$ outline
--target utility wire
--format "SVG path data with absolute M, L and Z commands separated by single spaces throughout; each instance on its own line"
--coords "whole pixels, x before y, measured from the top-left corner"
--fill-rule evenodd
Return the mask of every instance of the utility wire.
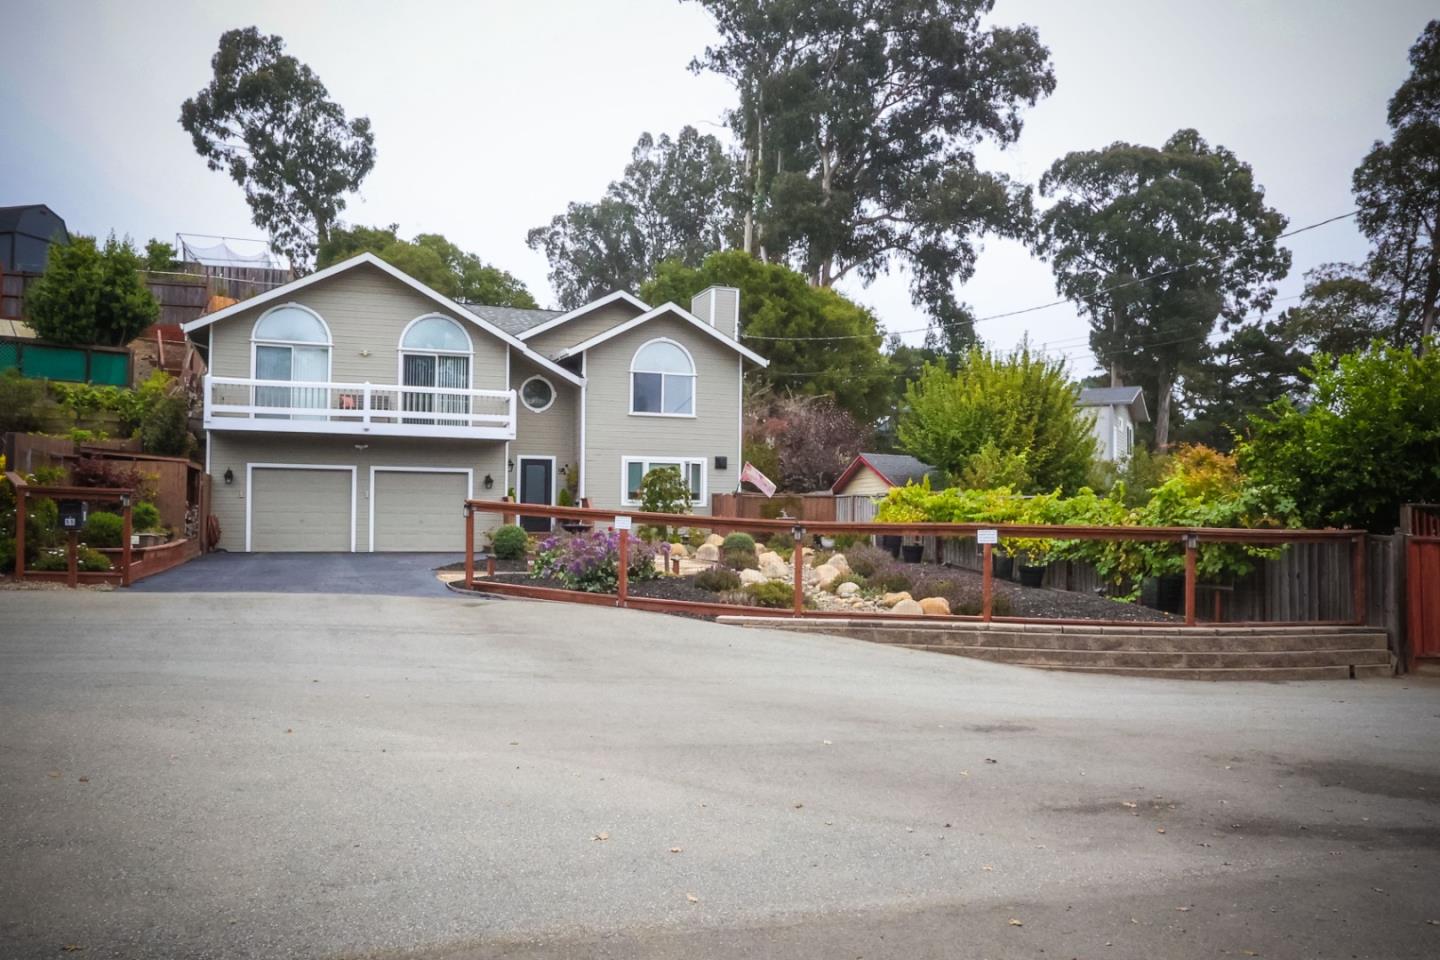
M 1213 255 L 1143 277 L 1130 279 L 1095 292 L 1092 297 L 1098 297 L 1115 291 L 1163 277 L 1219 259 L 1221 255 Z M 1069 303 L 1081 303 L 1080 299 L 1068 297 L 1015 310 L 983 316 L 972 320 L 973 324 L 1008 318 L 1040 311 Z M 863 334 L 816 336 L 767 336 L 742 333 L 741 338 L 764 341 L 834 341 L 872 338 L 878 334 Z M 1351 211 L 1276 236 L 1275 241 L 1286 239 L 1355 216 L 1359 211 Z M 878 332 L 882 336 L 929 332 L 931 326 L 921 328 Z

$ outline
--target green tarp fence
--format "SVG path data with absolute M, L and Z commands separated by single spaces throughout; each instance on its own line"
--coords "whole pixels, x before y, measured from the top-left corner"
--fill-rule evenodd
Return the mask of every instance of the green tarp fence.
M 130 386 L 130 357 L 128 351 L 99 348 L 60 346 L 19 339 L 0 339 L 0 372 L 11 369 L 18 369 L 22 375 L 30 378 L 92 383 L 100 385 Z

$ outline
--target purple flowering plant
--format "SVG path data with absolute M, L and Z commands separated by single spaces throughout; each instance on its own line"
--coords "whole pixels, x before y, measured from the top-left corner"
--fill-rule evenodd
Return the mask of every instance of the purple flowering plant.
M 539 543 L 533 564 L 532 577 L 557 579 L 569 588 L 587 592 L 604 593 L 615 592 L 618 582 L 619 560 L 619 533 L 614 531 L 597 530 L 573 535 L 554 534 Z M 628 548 L 628 577 L 632 580 L 644 580 L 656 578 L 659 574 L 655 564 L 656 549 L 632 536 Z

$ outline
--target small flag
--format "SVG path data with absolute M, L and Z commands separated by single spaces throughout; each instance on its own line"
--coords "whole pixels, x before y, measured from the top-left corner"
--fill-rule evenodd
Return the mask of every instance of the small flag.
M 744 465 L 740 477 L 741 482 L 748 482 L 764 493 L 767 498 L 772 497 L 776 490 L 776 485 L 755 467 L 747 461 Z

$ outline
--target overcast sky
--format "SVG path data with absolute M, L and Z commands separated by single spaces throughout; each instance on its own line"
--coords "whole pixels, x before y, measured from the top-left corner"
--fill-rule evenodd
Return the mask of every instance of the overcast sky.
M 399 224 L 403 236 L 436 231 L 522 278 L 543 305 L 552 303 L 543 256 L 526 248 L 524 235 L 575 200 L 594 200 L 621 171 L 640 131 L 673 132 L 688 123 L 724 136 L 719 120 L 734 96 L 726 81 L 686 69 L 715 34 L 702 7 L 668 0 L 494 0 L 466 3 L 254 1 L 241 4 L 3 0 L 4 52 L 0 61 L 0 205 L 45 202 L 77 232 L 172 239 L 177 232 L 256 238 L 241 191 L 225 174 L 209 171 L 177 123 L 180 103 L 207 83 L 219 34 L 250 24 L 285 37 L 289 52 L 313 67 L 348 114 L 370 116 L 376 136 L 378 163 L 344 215 L 351 223 Z M 1251 163 L 1271 202 L 1297 227 L 1351 211 L 1350 174 L 1373 140 L 1385 135 L 1385 102 L 1408 72 L 1405 54 L 1435 10 L 1433 0 L 1206 0 L 997 0 L 996 23 L 1033 23 L 1053 53 L 1057 93 L 1029 112 L 1018 147 L 985 156 L 988 164 L 1032 182 L 1062 153 L 1123 140 L 1155 145 L 1189 125 Z M 1056 299 L 1048 267 L 1014 243 L 990 242 L 962 295 L 982 317 Z M 1066 305 L 978 327 L 985 339 L 1006 346 L 1025 336 L 1069 354 L 1082 375 L 1090 366 L 1084 322 Z M 1279 295 L 1298 294 L 1304 270 L 1326 261 L 1363 258 L 1366 245 L 1349 221 L 1288 240 L 1296 264 Z M 910 305 L 905 278 L 897 272 L 866 288 L 849 284 L 846 292 L 871 306 L 890 330 L 924 330 L 925 316 Z

